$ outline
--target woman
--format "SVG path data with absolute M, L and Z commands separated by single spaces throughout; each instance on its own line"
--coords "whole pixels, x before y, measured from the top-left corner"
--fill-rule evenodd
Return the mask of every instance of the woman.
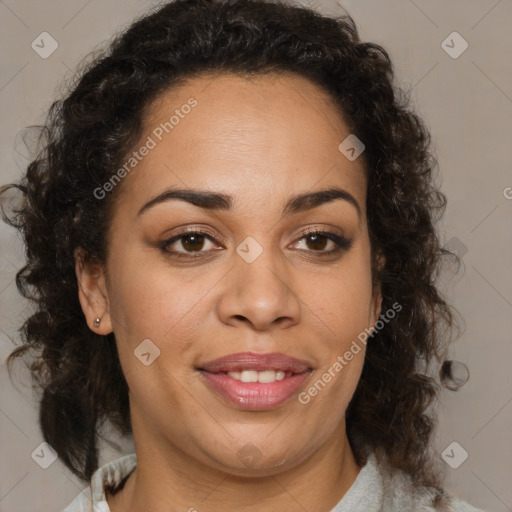
M 25 236 L 28 265 L 17 274 L 19 291 L 35 300 L 39 310 L 22 326 L 25 344 L 10 355 L 11 362 L 31 348 L 43 350 L 30 369 L 42 390 L 40 421 L 44 436 L 66 466 L 91 485 L 64 510 L 156 511 L 366 511 L 411 510 L 476 511 L 470 505 L 444 492 L 430 446 L 436 418 L 430 410 L 440 386 L 431 369 L 445 358 L 447 340 L 440 334 L 454 323 L 451 311 L 433 284 L 444 254 L 434 227 L 446 200 L 432 182 L 434 159 L 424 123 L 408 109 L 405 95 L 393 86 L 392 66 L 384 48 L 360 41 L 352 18 L 329 19 L 305 8 L 263 1 L 176 0 L 139 20 L 113 41 L 110 50 L 90 63 L 67 97 L 53 105 L 45 128 L 43 150 L 17 187 L 24 193 L 24 206 L 10 220 Z M 98 468 L 98 429 L 107 419 L 123 434 L 133 434 L 135 452 Z M 449 362 L 442 363 L 441 382 L 449 373 Z

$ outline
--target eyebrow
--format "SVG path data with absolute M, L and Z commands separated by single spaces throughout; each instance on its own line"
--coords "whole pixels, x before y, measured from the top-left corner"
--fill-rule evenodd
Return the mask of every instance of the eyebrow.
M 226 194 L 204 190 L 192 189 L 171 189 L 162 193 L 150 200 L 141 207 L 137 214 L 139 216 L 154 206 L 175 199 L 184 201 L 201 208 L 208 210 L 215 210 L 230 211 L 234 203 L 234 198 Z M 362 215 L 361 207 L 352 194 L 345 190 L 337 187 L 327 189 L 313 192 L 309 192 L 291 196 L 288 200 L 282 212 L 283 217 L 312 209 L 326 203 L 341 199 L 353 205 L 357 211 L 360 219 Z

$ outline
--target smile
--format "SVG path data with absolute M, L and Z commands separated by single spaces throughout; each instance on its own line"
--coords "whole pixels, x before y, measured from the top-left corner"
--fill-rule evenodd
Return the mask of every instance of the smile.
M 279 370 L 278 371 L 272 370 L 257 371 L 251 370 L 244 370 L 242 371 L 232 371 L 227 373 L 230 377 L 236 380 L 247 383 L 252 382 L 269 383 L 282 380 L 286 377 L 290 377 L 292 374 L 292 372 L 287 372 Z
M 209 390 L 222 397 L 238 408 L 256 411 L 262 411 L 275 408 L 285 403 L 303 387 L 305 381 L 311 373 L 311 368 L 307 362 L 279 353 L 259 354 L 249 352 L 233 354 L 203 364 L 198 368 Z

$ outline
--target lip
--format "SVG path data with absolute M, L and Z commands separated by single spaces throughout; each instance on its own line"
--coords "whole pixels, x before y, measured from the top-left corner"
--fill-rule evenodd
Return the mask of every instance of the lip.
M 279 352 L 266 353 L 262 354 L 251 352 L 241 352 L 227 355 L 199 365 L 198 369 L 213 373 L 247 370 L 263 371 L 268 369 L 275 370 L 281 370 L 286 372 L 303 373 L 311 369 L 310 365 L 307 361 L 298 359 Z
M 198 369 L 203 377 L 209 389 L 220 395 L 230 403 L 241 409 L 256 411 L 263 411 L 273 409 L 287 402 L 302 386 L 313 370 L 307 361 L 294 358 L 278 352 L 262 354 L 244 352 L 228 355 L 200 365 Z M 280 370 L 293 373 L 281 380 L 268 383 L 251 382 L 246 384 L 231 377 L 224 372 L 247 370 L 262 371 L 269 370 Z

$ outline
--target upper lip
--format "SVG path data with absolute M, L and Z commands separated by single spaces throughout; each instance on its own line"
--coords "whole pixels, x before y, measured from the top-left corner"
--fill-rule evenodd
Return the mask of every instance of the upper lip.
M 279 370 L 287 372 L 302 373 L 312 369 L 307 361 L 298 359 L 279 352 L 265 353 L 241 352 L 227 355 L 202 364 L 197 368 L 213 373 L 248 370 L 260 371 L 269 370 Z

